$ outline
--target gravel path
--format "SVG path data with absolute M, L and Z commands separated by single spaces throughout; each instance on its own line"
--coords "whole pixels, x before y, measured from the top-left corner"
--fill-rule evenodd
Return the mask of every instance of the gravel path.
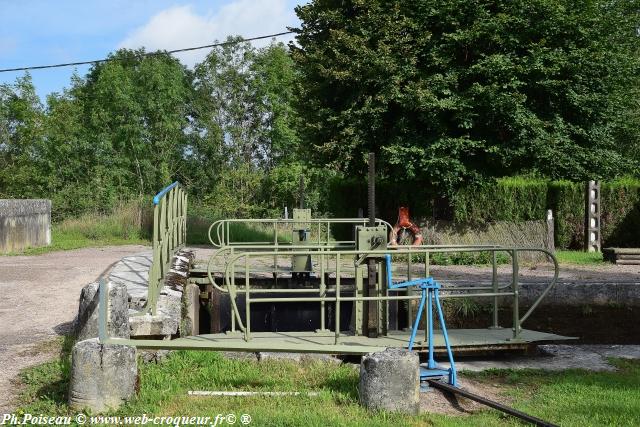
M 147 247 L 135 245 L 99 248 L 89 248 L 67 251 L 61 251 L 33 256 L 0 256 L 0 352 L 0 389 L 10 393 L 0 393 L 0 414 L 8 412 L 12 409 L 12 401 L 17 392 L 16 377 L 21 369 L 51 359 L 55 354 L 52 349 L 46 350 L 49 346 L 42 344 L 68 332 L 77 310 L 80 291 L 83 286 L 94 281 L 114 264 L 122 258 L 148 249 Z

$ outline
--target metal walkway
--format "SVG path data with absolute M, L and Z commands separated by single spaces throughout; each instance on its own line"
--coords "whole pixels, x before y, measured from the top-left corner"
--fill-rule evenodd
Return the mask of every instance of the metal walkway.
M 210 334 L 166 340 L 126 340 L 110 338 L 109 343 L 133 345 L 139 348 L 156 349 L 154 348 L 171 349 L 238 351 L 254 351 L 258 347 L 260 351 L 275 352 L 325 353 L 332 354 L 363 354 L 384 349 L 388 347 L 407 347 L 410 331 L 390 331 L 388 335 L 372 338 L 360 335 L 356 336 L 343 333 L 338 344 L 334 344 L 335 336 L 333 332 L 252 332 L 250 343 L 245 341 L 241 332 Z M 452 346 L 459 351 L 525 350 L 531 343 L 570 340 L 575 338 L 523 329 L 522 328 L 519 341 L 512 340 L 512 331 L 507 328 L 493 329 L 452 329 L 448 331 Z M 436 329 L 434 339 L 436 349 L 444 349 L 442 334 Z M 418 340 L 413 348 L 417 351 L 426 351 L 425 342 Z M 418 337 L 424 337 L 424 331 L 419 331 Z

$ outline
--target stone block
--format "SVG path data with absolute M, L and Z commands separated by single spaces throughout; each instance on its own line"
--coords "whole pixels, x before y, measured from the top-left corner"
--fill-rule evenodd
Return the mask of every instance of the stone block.
M 130 325 L 130 335 L 133 337 L 148 336 L 159 336 L 163 337 L 177 335 L 182 313 L 181 292 L 169 291 L 168 294 L 161 294 L 158 299 L 157 314 L 153 315 L 147 314 L 139 316 L 131 316 L 129 321 Z
M 181 336 L 199 335 L 200 302 L 200 289 L 198 285 L 192 284 L 187 284 L 184 290 L 183 296 L 182 318 L 180 333 Z
M 404 349 L 389 348 L 384 351 L 366 354 L 362 359 L 360 367 L 359 396 L 361 405 L 370 410 L 384 410 L 414 415 L 419 413 L 419 389 L 420 385 L 419 366 L 419 358 L 417 354 Z
M 104 345 L 99 343 L 97 339 L 90 339 L 76 343 L 72 351 L 72 357 L 71 376 L 69 394 L 69 406 L 75 410 L 89 410 L 94 413 L 104 412 L 109 409 L 116 409 L 123 403 L 135 395 L 138 376 L 136 361 L 136 349 L 132 347 L 119 345 Z
M 98 324 L 99 286 L 98 281 L 85 286 L 81 291 L 78 314 L 75 320 L 74 328 L 78 341 L 98 337 Z M 119 283 L 109 282 L 108 286 L 109 292 L 109 300 L 107 330 L 110 337 L 129 338 L 130 336 L 127 289 L 125 284 Z

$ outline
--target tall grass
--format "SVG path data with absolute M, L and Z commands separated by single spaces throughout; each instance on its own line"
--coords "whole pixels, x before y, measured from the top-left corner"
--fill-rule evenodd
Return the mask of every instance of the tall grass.
M 144 209 L 138 200 L 120 202 L 111 213 L 87 213 L 75 218 L 69 218 L 52 224 L 52 244 L 46 247 L 32 248 L 26 249 L 23 254 L 32 255 L 61 250 L 67 250 L 88 247 L 97 247 L 111 245 L 134 244 L 149 244 L 152 216 L 152 210 Z
M 92 240 L 137 240 L 149 238 L 150 228 L 148 223 L 149 211 L 145 211 L 138 201 L 120 202 L 110 214 L 98 213 L 87 213 L 76 218 L 66 219 L 58 224 L 54 224 L 54 229 L 59 233 L 66 235 L 75 235 Z

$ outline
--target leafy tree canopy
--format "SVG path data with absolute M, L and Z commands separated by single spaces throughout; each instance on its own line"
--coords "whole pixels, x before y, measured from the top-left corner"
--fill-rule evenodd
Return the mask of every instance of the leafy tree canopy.
M 487 177 L 529 173 L 556 178 L 581 180 L 637 173 L 639 145 L 638 106 L 638 34 L 640 2 L 636 0 L 420 0 L 411 1 L 359 0 L 316 0 L 295 10 L 302 22 L 297 31 L 297 44 L 291 44 L 292 56 L 300 72 L 299 109 L 303 125 L 302 136 L 309 141 L 309 153 L 317 162 L 328 163 L 347 174 L 364 172 L 367 151 L 378 152 L 383 174 L 391 178 L 419 178 L 448 193 L 464 182 L 481 180 Z

